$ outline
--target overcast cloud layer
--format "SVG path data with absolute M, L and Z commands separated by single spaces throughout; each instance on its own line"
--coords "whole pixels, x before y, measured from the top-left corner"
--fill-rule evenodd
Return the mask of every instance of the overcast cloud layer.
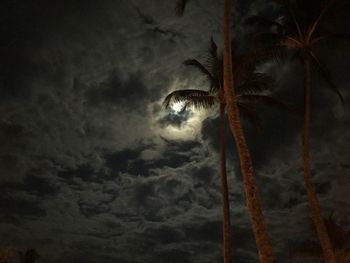
M 162 108 L 161 102 L 170 91 L 183 88 L 207 88 L 205 80 L 195 71 L 184 67 L 181 63 L 185 58 L 204 58 L 211 35 L 220 43 L 221 4 L 213 0 L 191 1 L 183 19 L 173 15 L 173 1 L 150 0 L 86 1 L 14 1 L 6 0 L 1 5 L 1 16 L 0 135 L 0 245 L 10 245 L 17 249 L 36 248 L 41 255 L 41 262 L 188 263 L 221 262 L 221 227 L 220 184 L 218 170 L 218 120 L 215 110 L 204 111 L 183 110 L 178 113 Z M 279 262 L 296 262 L 287 255 L 294 245 L 302 240 L 316 238 L 311 226 L 302 179 L 299 133 L 302 116 L 268 110 L 264 112 L 264 133 L 258 134 L 247 124 L 246 129 L 255 164 L 265 212 Z M 350 128 L 348 105 L 342 106 L 322 82 L 316 79 L 312 127 L 313 175 L 325 214 L 335 211 L 337 220 L 346 226 L 350 220 L 349 170 Z M 234 263 L 257 263 L 256 250 L 248 219 L 238 166 L 233 143 L 230 138 L 228 167 L 234 247 Z M 302 81 L 299 65 L 284 63 L 277 65 L 270 63 L 262 68 L 277 77 L 277 93 L 291 96 L 290 100 L 301 106 Z M 337 83 L 348 102 L 350 98 L 349 84 L 350 52 L 346 45 L 324 54 L 324 59 L 330 62 Z M 272 8 L 263 1 L 246 2 L 237 7 L 236 19 L 238 39 L 243 41 L 245 29 L 242 22 L 249 15 Z

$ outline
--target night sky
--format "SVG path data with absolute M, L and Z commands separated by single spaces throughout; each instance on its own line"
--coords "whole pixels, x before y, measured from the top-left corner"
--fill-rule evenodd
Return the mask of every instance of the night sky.
M 183 18 L 174 16 L 175 1 L 167 0 L 83 0 L 4 0 L 0 5 L 0 39 L 0 246 L 9 246 L 19 250 L 35 247 L 42 258 L 37 262 L 136 263 L 210 263 L 222 261 L 221 203 L 218 152 L 218 110 L 170 109 L 164 109 L 161 104 L 166 95 L 173 90 L 187 88 L 208 89 L 207 80 L 197 72 L 183 65 L 182 61 L 189 58 L 205 59 L 211 36 L 221 44 L 222 1 L 206 0 L 191 0 Z M 257 134 L 249 124 L 244 125 L 252 154 L 269 230 L 279 262 L 299 262 L 289 257 L 290 250 L 301 241 L 316 238 L 311 222 L 302 177 L 300 135 L 302 120 L 302 71 L 299 63 L 283 61 L 263 64 L 260 70 L 271 73 L 276 78 L 276 93 L 287 97 L 301 109 L 296 114 L 269 109 L 262 112 L 264 131 Z M 318 77 L 313 81 L 312 146 L 313 176 L 325 216 L 334 211 L 337 221 L 345 227 L 350 223 L 350 121 L 349 117 L 350 49 L 348 43 L 322 49 L 322 57 L 332 70 L 333 76 L 347 103 L 343 105 Z M 235 148 L 228 130 L 228 168 L 234 257 L 234 263 L 258 263 L 255 244 L 249 222 Z M 274 14 L 274 6 L 263 0 L 238 2 L 235 18 L 238 49 L 244 51 L 248 29 L 244 22 L 246 17 L 259 13 Z M 339 30 L 349 30 L 349 19 L 339 22 Z

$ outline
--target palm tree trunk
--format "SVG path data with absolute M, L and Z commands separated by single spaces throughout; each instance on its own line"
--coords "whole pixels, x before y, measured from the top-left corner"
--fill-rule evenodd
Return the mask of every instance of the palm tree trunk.
M 220 165 L 221 185 L 222 199 L 223 221 L 223 232 L 224 254 L 224 263 L 231 263 L 232 245 L 231 233 L 230 216 L 230 212 L 229 197 L 227 180 L 226 167 L 226 145 L 225 122 L 225 104 L 220 102 Z
M 336 258 L 334 252 L 322 214 L 322 213 L 315 189 L 314 185 L 312 181 L 311 171 L 310 154 L 310 133 L 311 89 L 311 81 L 310 58 L 308 54 L 304 54 L 303 58 L 304 74 L 304 123 L 302 137 L 302 150 L 303 162 L 304 178 L 307 194 L 308 199 L 311 211 L 312 220 L 313 220 L 316 230 L 322 249 L 325 263 L 336 263 Z
M 259 255 L 259 259 L 261 263 L 274 263 L 275 261 L 272 246 L 268 234 L 264 216 L 262 212 L 259 194 L 251 158 L 240 121 L 239 113 L 236 98 L 234 92 L 234 83 L 232 65 L 231 36 L 231 12 L 232 0 L 225 0 L 224 9 L 224 28 L 223 32 L 224 68 L 224 92 L 227 109 L 227 113 L 229 120 L 229 124 L 234 138 L 240 161 L 240 165 L 242 174 L 244 187 L 249 215 L 253 230 Z

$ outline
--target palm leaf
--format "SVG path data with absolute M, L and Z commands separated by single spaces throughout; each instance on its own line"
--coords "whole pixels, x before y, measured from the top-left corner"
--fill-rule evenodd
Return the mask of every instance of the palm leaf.
M 265 18 L 258 15 L 248 17 L 245 21 L 245 24 L 249 26 L 258 26 L 270 29 L 271 28 L 275 27 L 276 28 L 278 33 L 282 33 L 284 30 L 284 25 L 276 21 Z
M 208 51 L 208 55 L 206 59 L 205 67 L 213 78 L 210 81 L 210 91 L 211 93 L 215 93 L 219 92 L 219 90 L 223 88 L 223 79 L 222 81 L 223 73 L 223 63 L 222 56 L 219 57 L 217 49 L 217 45 L 214 40 L 211 36 L 210 46 Z
M 326 14 L 329 9 L 337 0 L 330 0 L 325 6 L 322 11 L 321 11 L 319 15 L 314 22 L 310 27 L 307 34 L 307 40 L 310 40 L 312 36 L 319 24 L 324 15 Z
M 262 125 L 261 120 L 256 109 L 255 109 L 249 106 L 252 106 L 248 104 L 241 101 L 238 101 L 237 105 L 238 104 L 240 115 L 250 123 L 253 127 L 257 133 L 261 133 L 263 129 L 262 130 Z
M 198 61 L 199 60 L 193 59 L 188 59 L 183 62 L 183 64 L 187 66 L 191 66 L 195 68 L 201 72 L 202 74 L 206 76 L 210 83 L 210 87 L 212 88 L 218 85 L 218 81 L 208 69 L 208 68 Z
M 220 66 L 220 63 L 222 63 L 222 61 L 220 61 L 219 56 L 217 50 L 217 46 L 212 37 L 211 39 L 210 46 L 208 51 L 208 55 L 206 57 L 206 61 L 205 66 L 209 72 L 210 72 L 213 77 L 215 76 L 216 78 L 218 75 L 218 70 Z
M 314 62 L 314 64 L 316 67 L 320 74 L 324 79 L 328 85 L 327 86 L 337 94 L 343 105 L 344 103 L 345 105 L 345 101 L 341 93 L 335 84 L 334 83 L 331 74 L 327 68 L 317 57 L 312 51 L 309 51 L 308 53 Z
M 265 46 L 261 45 L 260 47 L 252 47 L 247 55 L 240 59 L 239 63 L 236 65 L 235 72 L 234 77 L 235 75 L 237 85 L 239 86 L 250 78 L 256 69 L 257 65 L 265 63 L 270 60 L 272 60 L 279 63 L 287 57 L 285 47 L 279 45 L 275 45 Z
M 186 103 L 186 106 L 192 106 L 198 108 L 208 108 L 214 105 L 215 103 L 215 97 L 211 95 L 207 91 L 191 89 L 186 89 L 188 90 L 177 90 L 167 95 L 163 102 L 163 107 L 167 108 L 174 103 L 177 103 L 182 102 Z
M 200 72 L 210 78 L 213 78 L 212 74 L 209 71 L 206 67 L 197 60 L 195 59 L 188 59 L 183 62 L 184 65 L 188 66 L 192 66 L 199 70 Z
M 259 103 L 268 105 L 276 108 L 285 110 L 290 111 L 296 111 L 296 106 L 293 104 L 289 102 L 284 99 L 277 97 L 268 95 L 258 94 L 245 94 L 247 95 L 242 95 L 238 97 L 240 101 L 243 101 L 247 103 L 258 105 Z
M 217 45 L 214 40 L 212 36 L 211 38 L 209 52 L 212 58 L 218 58 L 217 49 Z
M 255 32 L 247 35 L 250 40 L 252 44 L 253 42 L 253 47 L 270 46 L 278 44 L 284 39 L 285 39 L 285 35 L 280 33 L 273 32 L 267 31 L 268 32 L 265 31 L 261 32 Z
M 284 4 L 286 8 L 290 15 L 291 19 L 291 21 L 294 25 L 297 33 L 300 38 L 302 38 L 302 33 L 301 26 L 298 21 L 295 12 L 295 8 L 292 7 L 289 0 L 284 0 Z
M 337 45 L 338 41 L 337 43 L 338 40 L 349 41 L 350 39 L 350 34 L 346 34 L 330 33 L 328 32 L 327 34 L 317 37 L 313 39 L 312 44 L 315 44 L 319 42 L 324 41 L 333 40 L 329 43 L 334 43 L 334 41 Z
M 246 57 L 249 59 L 243 62 L 243 66 L 249 69 L 255 68 L 257 64 L 265 63 L 270 60 L 272 60 L 279 63 L 287 58 L 287 50 L 284 44 L 285 37 L 284 35 L 268 32 L 262 32 L 249 36 L 252 38 L 251 42 L 253 43 L 251 47 L 249 52 L 249 56 Z
M 237 86 L 235 91 L 237 95 L 257 94 L 265 92 L 270 91 L 274 88 L 275 84 L 273 77 L 265 73 L 253 73 L 246 81 L 241 84 Z
M 210 96 L 197 97 L 199 96 L 192 96 L 188 97 L 186 104 L 187 107 L 202 108 L 206 109 L 209 108 L 213 107 L 215 105 L 216 99 L 214 96 L 208 95 Z

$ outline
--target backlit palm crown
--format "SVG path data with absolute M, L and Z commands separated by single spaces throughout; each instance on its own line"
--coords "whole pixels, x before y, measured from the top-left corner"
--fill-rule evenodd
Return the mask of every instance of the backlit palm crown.
M 272 20 L 259 16 L 253 16 L 247 19 L 247 24 L 253 25 L 263 28 L 263 32 L 260 32 L 253 35 L 254 42 L 263 47 L 267 50 L 270 49 L 271 54 L 279 56 L 283 54 L 283 49 L 294 50 L 293 58 L 305 56 L 309 56 L 313 64 L 317 70 L 325 80 L 330 88 L 337 93 L 342 102 L 344 102 L 342 95 L 334 84 L 331 77 L 330 73 L 327 68 L 320 60 L 314 51 L 315 47 L 329 40 L 335 41 L 341 39 L 350 39 L 349 35 L 334 33 L 327 29 L 325 21 L 332 23 L 327 14 L 338 0 L 275 0 L 282 8 L 284 15 L 276 20 Z
M 235 91 L 237 98 L 239 107 L 241 114 L 251 122 L 256 128 L 260 128 L 258 113 L 261 105 L 267 103 L 277 106 L 286 106 L 283 102 L 267 94 L 272 88 L 274 83 L 272 77 L 265 73 L 257 73 L 255 70 L 258 58 L 257 56 L 251 57 L 245 56 L 240 58 L 235 58 L 236 64 L 234 74 L 236 85 Z M 195 59 L 191 59 L 184 61 L 184 65 L 193 67 L 200 71 L 207 79 L 209 84 L 209 90 L 203 90 L 191 89 L 177 90 L 172 92 L 165 98 L 163 103 L 165 107 L 169 107 L 172 103 L 183 102 L 188 106 L 192 106 L 198 108 L 208 108 L 213 106 L 217 103 L 225 104 L 223 97 L 223 55 L 218 53 L 217 46 L 212 38 L 207 57 L 204 64 Z

